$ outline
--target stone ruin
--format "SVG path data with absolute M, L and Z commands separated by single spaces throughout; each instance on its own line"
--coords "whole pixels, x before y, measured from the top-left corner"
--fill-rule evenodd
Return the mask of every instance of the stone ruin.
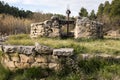
M 66 63 L 70 65 L 67 66 L 73 67 L 71 68 L 78 69 L 76 68 L 78 64 L 77 64 L 79 60 L 88 60 L 93 58 L 100 59 L 101 59 L 101 58 L 106 60 L 110 59 L 113 60 L 118 61 L 120 60 L 120 56 L 115 56 L 107 54 L 78 54 L 77 57 L 74 53 L 74 49 L 72 48 L 66 48 L 54 49 L 50 47 L 43 45 L 38 44 L 40 43 L 35 43 L 35 45 L 33 46 L 24 46 L 8 45 L 4 45 L 0 48 L 2 48 L 2 53 L 3 51 L 1 58 L 1 64 L 6 68 L 12 71 L 15 71 L 21 69 L 26 69 L 34 67 L 36 67 L 44 69 L 48 68 L 53 70 L 58 71 L 62 69 Z M 61 63 L 62 59 L 64 62 L 63 64 L 63 62 Z M 76 67 L 74 67 L 75 65 Z
M 62 26 L 59 22 L 59 18 L 54 16 L 50 18 L 52 19 L 51 20 L 47 20 L 43 22 L 37 23 L 35 23 L 31 24 L 31 34 L 30 35 L 32 38 L 37 37 L 60 37 L 61 35 L 61 28 Z
M 74 21 L 69 21 L 61 20 L 56 16 L 54 16 L 50 19 L 52 20 L 47 20 L 43 22 L 37 23 L 35 23 L 31 24 L 31 33 L 30 35 L 32 38 L 37 37 L 60 37 L 62 36 L 62 32 L 61 29 L 62 25 L 69 24 L 74 24 Z M 103 24 L 99 22 L 90 20 L 86 17 L 78 17 L 78 18 L 75 23 L 76 25 L 74 31 L 74 37 L 77 38 L 103 38 Z
M 14 71 L 20 69 L 25 69 L 33 67 L 40 67 L 44 69 L 48 68 L 51 69 L 55 70 L 55 71 L 60 69 L 62 64 L 60 62 L 61 58 L 65 58 L 64 59 L 69 57 L 69 58 L 74 55 L 73 52 L 74 51 L 73 48 L 66 48 L 54 49 L 47 46 L 41 45 L 38 43 L 36 43 L 35 46 L 24 46 L 8 45 L 3 45 L 2 48 L 3 53 L 1 59 L 1 64 L 6 68 L 12 71 Z
M 88 20 L 90 19 L 86 17 L 81 17 L 83 18 L 79 17 L 78 18 L 76 21 L 76 24 L 74 33 L 74 37 L 77 38 L 101 38 L 99 39 L 103 38 L 103 24 L 99 22 L 95 21 Z

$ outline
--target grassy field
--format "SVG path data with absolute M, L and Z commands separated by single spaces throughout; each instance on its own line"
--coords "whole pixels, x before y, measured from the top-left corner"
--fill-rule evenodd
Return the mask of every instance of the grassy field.
M 32 39 L 28 36 L 30 35 L 21 34 L 21 35 L 10 36 L 8 41 L 6 42 L 7 44 L 16 45 L 34 45 L 35 42 L 40 42 L 38 43 L 42 44 L 55 48 L 62 48 L 67 47 L 74 48 L 76 54 L 84 53 L 95 54 L 105 53 L 107 54 L 120 55 L 120 39 L 112 39 L 112 38 L 110 39 L 106 38 L 102 40 L 98 39 L 97 40 L 95 39 L 78 39 L 76 40 L 72 38 L 65 39 L 53 38 L 55 39 L 49 38 L 42 38 Z
M 103 60 L 105 59 L 100 59 L 92 58 L 94 59 L 83 60 L 79 59 L 75 62 L 77 62 L 77 68 L 76 65 L 71 65 L 70 67 L 69 63 L 68 65 L 69 61 L 63 61 L 67 63 L 65 65 L 66 67 L 61 70 L 63 71 L 56 72 L 46 69 L 37 68 L 33 68 L 21 70 L 18 70 L 14 72 L 12 72 L 6 69 L 1 65 L 0 66 L 0 80 L 40 80 L 43 71 L 47 71 L 49 72 L 49 76 L 44 80 L 120 80 L 120 61 L 114 61 L 113 59 Z M 8 42 L 7 40 L 6 44 L 19 45 L 34 45 L 35 42 L 39 42 L 41 44 L 47 45 L 51 47 L 56 48 L 71 47 L 75 49 L 75 54 L 78 55 L 84 53 L 95 54 L 99 54 L 104 53 L 114 55 L 120 55 L 120 40 L 118 39 L 102 39 L 104 40 L 82 39 L 76 40 L 72 38 L 64 39 L 60 39 L 56 38 L 52 39 L 50 38 L 46 38 L 30 39 L 29 35 L 22 34 L 20 35 L 10 36 Z M 1 52 L 0 52 L 1 55 L 3 53 Z

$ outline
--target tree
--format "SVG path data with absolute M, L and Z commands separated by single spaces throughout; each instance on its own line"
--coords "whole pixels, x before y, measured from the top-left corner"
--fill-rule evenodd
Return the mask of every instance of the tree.
M 109 15 L 110 13 L 111 7 L 109 1 L 106 1 L 104 5 L 104 11 L 103 9 L 104 14 Z
M 16 7 L 11 6 L 7 3 L 5 3 L 2 1 L 0 1 L 0 13 L 3 13 L 12 15 L 16 17 L 25 18 L 27 18 L 33 14 L 33 12 L 26 10 L 28 11 L 22 10 L 20 10 Z
M 88 15 L 88 13 L 86 9 L 82 7 L 79 13 L 80 16 L 83 17 L 87 17 Z
M 120 0 L 113 0 L 111 6 L 111 11 L 110 15 L 114 17 L 115 16 L 120 16 Z
M 104 5 L 101 3 L 98 8 L 97 16 L 102 17 L 104 8 Z
M 96 11 L 92 10 L 89 17 L 91 20 L 95 20 L 96 18 L 95 12 Z

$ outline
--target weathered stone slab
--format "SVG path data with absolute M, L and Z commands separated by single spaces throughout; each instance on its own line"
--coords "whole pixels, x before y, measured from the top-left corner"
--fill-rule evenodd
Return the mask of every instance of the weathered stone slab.
M 60 49 L 54 49 L 53 51 L 53 55 L 56 56 L 72 56 L 73 54 L 74 49 L 72 48 L 62 48 Z
M 40 54 L 52 54 L 53 50 L 53 49 L 47 46 L 41 45 L 39 43 L 35 43 L 35 51 Z
M 17 51 L 17 53 L 25 54 L 30 55 L 31 54 L 35 54 L 35 50 L 34 52 L 35 46 L 18 46 Z
M 5 45 L 3 46 L 2 47 L 2 51 L 5 53 L 15 53 L 17 50 L 17 46 Z

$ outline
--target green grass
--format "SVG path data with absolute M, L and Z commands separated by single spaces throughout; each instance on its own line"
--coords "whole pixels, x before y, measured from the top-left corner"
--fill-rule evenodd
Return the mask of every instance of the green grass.
M 1 64 L 0 67 L 0 80 L 40 80 L 40 79 L 42 76 L 43 72 L 48 71 L 49 75 L 46 79 L 47 80 L 119 80 L 120 78 L 120 62 L 118 59 L 117 61 L 113 59 L 106 59 L 108 60 L 102 59 L 98 59 L 95 58 L 86 60 L 77 59 L 77 63 L 76 65 L 72 65 L 68 63 L 71 61 L 63 60 L 63 61 L 65 64 L 62 70 L 58 72 L 55 72 L 51 70 L 38 68 L 33 68 L 22 70 L 17 70 L 16 72 L 12 72 L 8 70 L 6 70 Z M 55 48 L 63 48 L 65 47 L 74 48 L 75 52 L 75 53 L 77 56 L 82 53 L 97 54 L 105 53 L 108 54 L 116 55 L 120 55 L 120 40 L 118 39 L 105 39 L 101 40 L 97 39 L 98 40 L 90 39 L 80 39 L 76 40 L 72 38 L 65 39 L 51 38 L 44 38 L 32 39 L 28 36 L 30 35 L 20 34 L 22 35 L 18 35 L 14 36 L 14 35 L 9 37 L 9 39 L 6 43 L 6 44 L 17 45 L 34 45 L 35 42 L 40 42 L 38 43 L 42 44 Z M 1 54 L 3 53 L 1 52 L 0 52 Z
M 97 54 L 101 53 L 112 54 L 116 55 L 120 55 L 120 39 L 106 39 L 106 38 L 102 40 L 98 39 L 94 40 L 96 39 L 78 39 L 76 40 L 72 38 L 65 39 L 53 38 L 45 38 L 41 37 L 43 38 L 32 39 L 28 36 L 30 35 L 22 34 L 20 35 L 16 35 L 10 36 L 9 40 L 6 42 L 7 44 L 16 45 L 34 45 L 35 42 L 40 42 L 38 43 L 42 44 L 55 48 L 66 48 L 64 47 L 70 48 L 68 47 L 72 48 L 70 47 L 74 48 L 76 54 L 77 52 L 77 54 L 84 53 Z

